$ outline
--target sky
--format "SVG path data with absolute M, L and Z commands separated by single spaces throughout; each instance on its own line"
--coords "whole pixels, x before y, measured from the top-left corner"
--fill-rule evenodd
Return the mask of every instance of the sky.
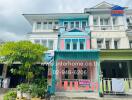
M 132 0 L 0 0 L 0 40 L 7 41 L 13 41 L 27 39 L 27 33 L 31 32 L 32 31 L 32 27 L 31 26 L 28 22 L 23 16 L 22 14 L 35 14 L 40 13 L 38 14 L 49 13 L 70 13 L 75 12 L 73 13 L 79 12 L 83 12 L 84 7 L 85 8 L 89 8 L 94 6 L 97 4 L 103 2 L 101 1 L 105 1 L 109 3 L 118 5 L 132 8 Z

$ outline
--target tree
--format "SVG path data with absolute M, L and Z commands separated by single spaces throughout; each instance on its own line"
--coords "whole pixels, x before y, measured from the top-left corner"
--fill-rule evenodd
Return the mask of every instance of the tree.
M 39 44 L 33 44 L 32 42 L 28 41 L 19 41 L 17 42 L 7 42 L 3 44 L 0 45 L 0 51 L 1 61 L 6 63 L 7 64 L 12 64 L 16 62 L 20 62 L 21 63 L 21 67 L 20 65 L 19 69 L 12 69 L 12 73 L 15 73 L 21 75 L 25 75 L 27 80 L 28 80 L 28 83 L 32 78 L 33 80 L 34 74 L 34 70 L 33 70 L 34 68 L 33 67 L 36 63 L 41 62 L 45 52 L 47 51 L 47 48 Z

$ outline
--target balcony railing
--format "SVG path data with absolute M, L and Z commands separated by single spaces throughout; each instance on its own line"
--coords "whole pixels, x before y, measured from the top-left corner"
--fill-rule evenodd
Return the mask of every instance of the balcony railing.
M 104 94 L 132 94 L 132 78 L 113 78 L 118 80 L 119 79 L 123 80 L 122 83 L 120 83 L 122 87 L 119 86 L 120 85 L 115 83 L 117 82 L 111 82 L 113 81 L 112 78 L 104 78 L 101 80 L 100 87 Z M 119 87 L 120 87 L 120 90 L 122 91 L 118 92 L 120 91 L 116 92 L 115 89 L 113 91 L 113 87 L 114 89 L 113 85 L 115 84 Z
M 93 27 L 93 30 L 120 30 L 124 29 L 124 26 L 122 25 L 113 25 L 115 26 L 107 25 L 103 25 L 99 26 L 90 26 Z

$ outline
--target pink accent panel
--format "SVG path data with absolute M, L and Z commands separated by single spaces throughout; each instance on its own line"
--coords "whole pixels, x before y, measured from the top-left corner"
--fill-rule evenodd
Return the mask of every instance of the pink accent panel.
M 60 49 L 63 50 L 64 50 L 64 40 L 62 38 L 60 45 Z
M 90 40 L 88 38 L 86 41 L 86 49 L 90 49 Z
M 64 90 L 67 90 L 68 85 L 68 81 L 64 81 Z

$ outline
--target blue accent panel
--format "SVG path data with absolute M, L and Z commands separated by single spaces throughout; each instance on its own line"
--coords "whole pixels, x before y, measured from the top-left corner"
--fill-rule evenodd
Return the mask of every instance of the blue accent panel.
M 82 31 L 77 29 L 73 29 L 69 31 L 67 32 L 82 32 Z
M 72 39 L 72 42 L 78 42 L 78 39 Z
M 85 42 L 85 39 L 79 39 L 80 42 Z
M 112 10 L 124 10 L 126 8 L 116 5 L 112 7 Z
M 123 16 L 123 14 L 112 14 L 112 16 Z
M 87 33 L 83 32 L 65 32 L 65 33 L 61 35 L 63 36 L 87 36 Z
M 65 42 L 71 42 L 71 39 L 65 39 Z

